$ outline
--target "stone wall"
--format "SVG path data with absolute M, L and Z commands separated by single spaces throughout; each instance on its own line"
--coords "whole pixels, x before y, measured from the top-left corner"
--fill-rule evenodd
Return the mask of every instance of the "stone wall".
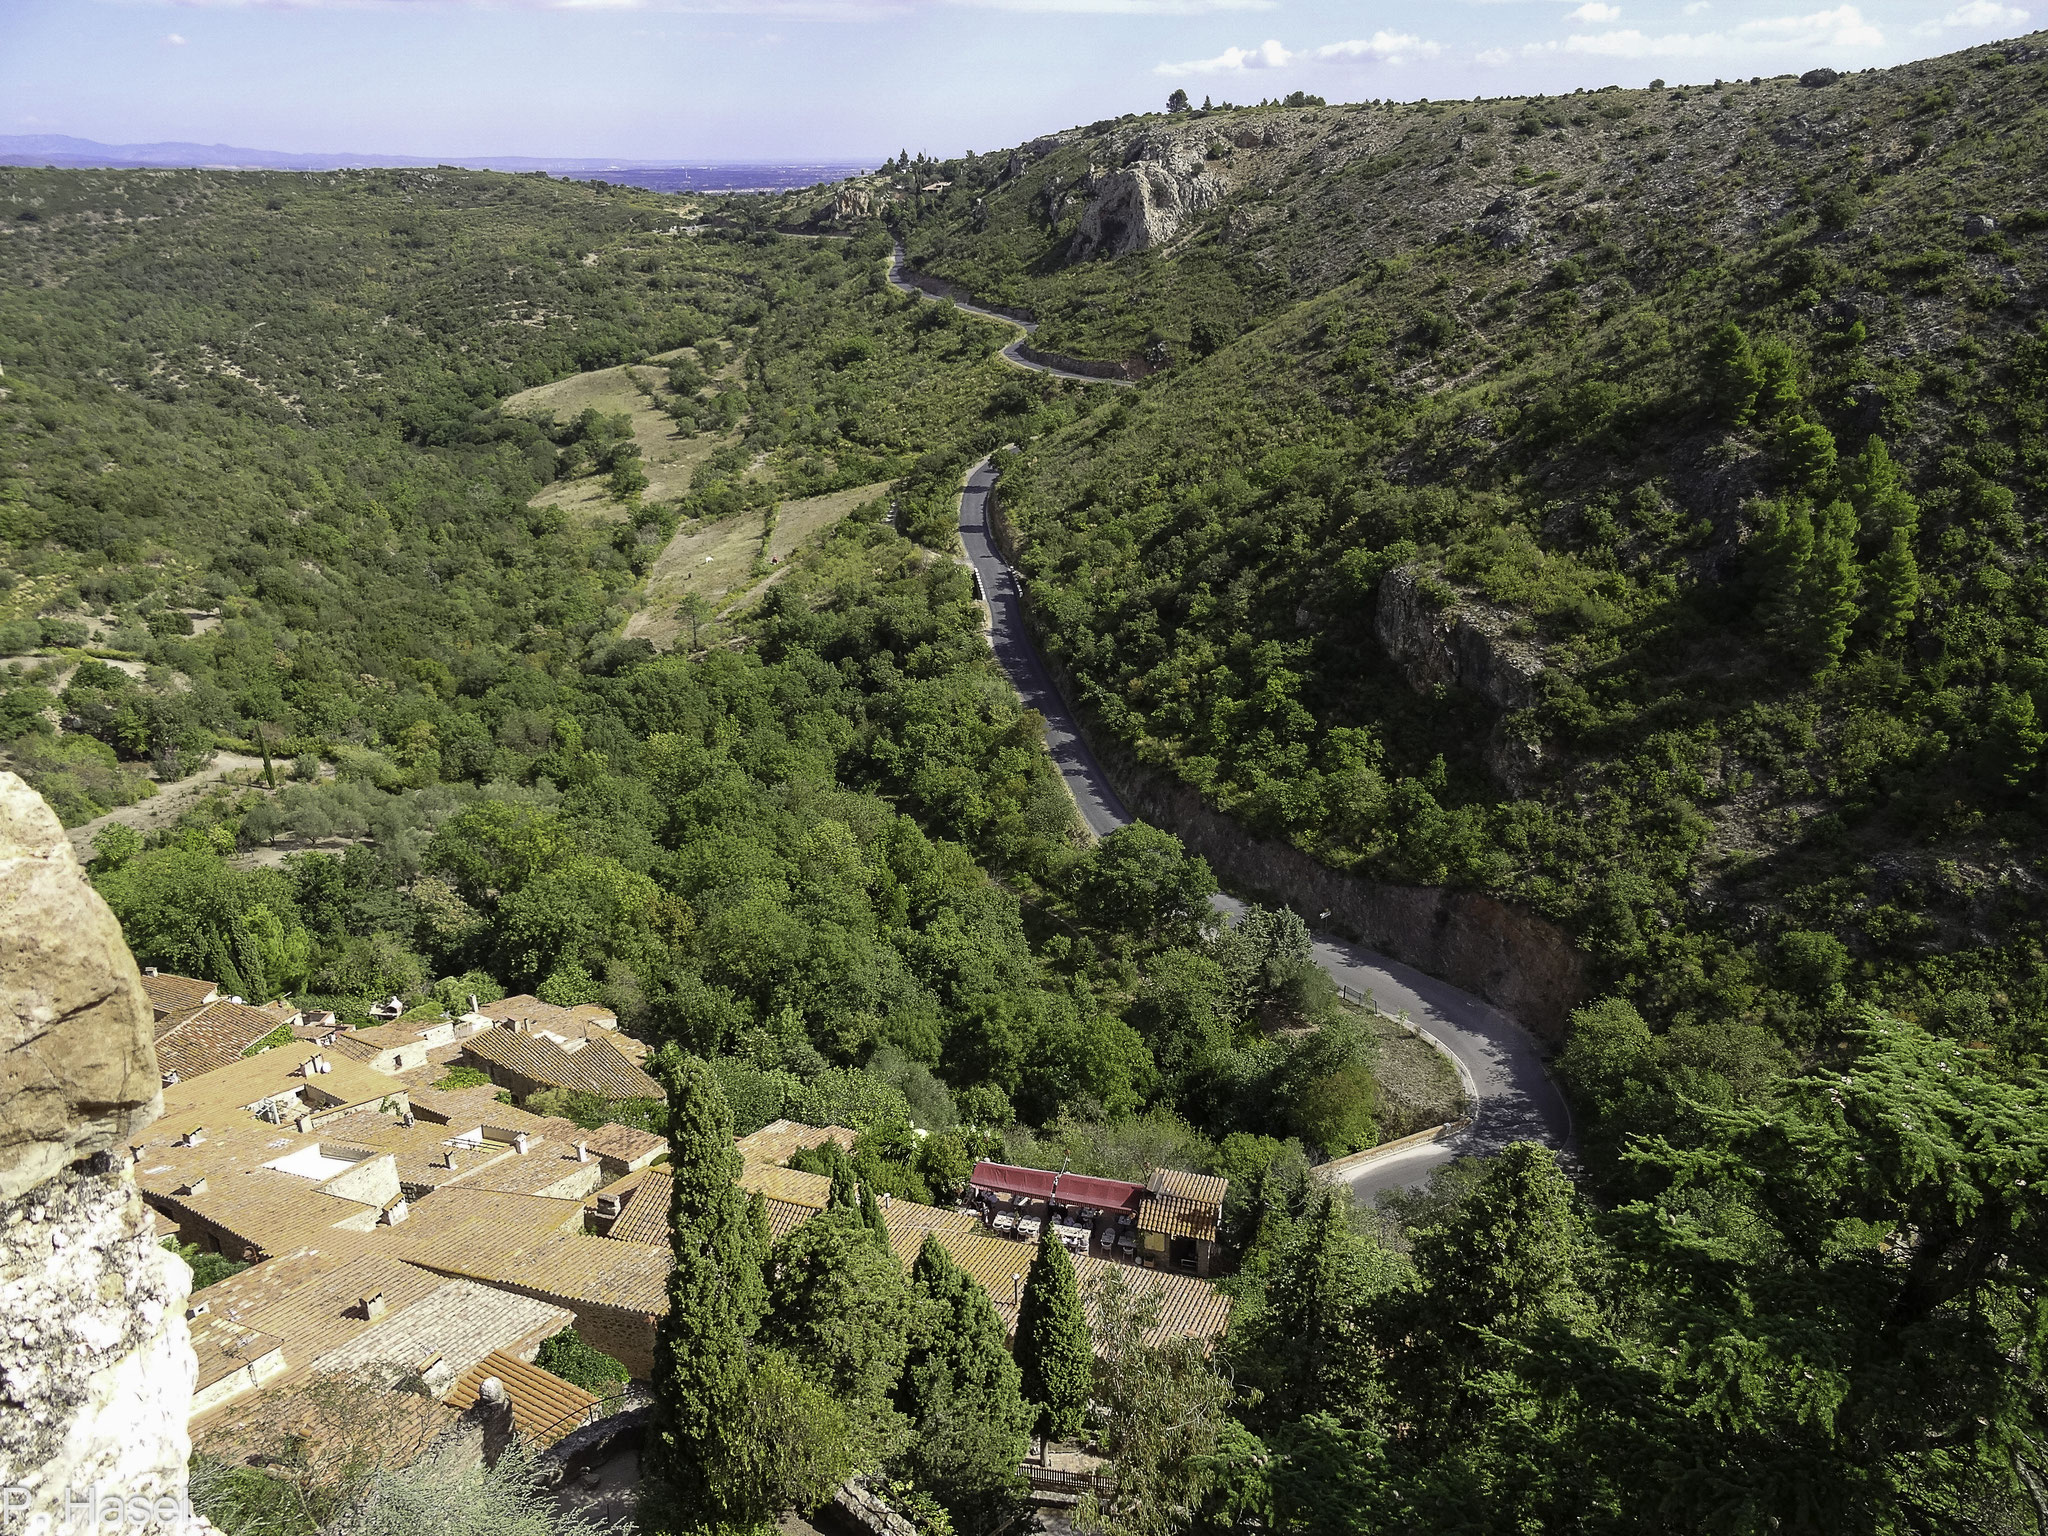
M 71 1496 L 152 1500 L 124 1528 L 131 1533 L 180 1528 L 189 1444 L 185 1425 L 197 1370 L 184 1315 L 191 1270 L 159 1246 L 133 1180 L 127 1141 L 161 1110 L 151 1012 L 113 914 L 88 884 L 56 815 L 20 778 L 0 771 L 0 1320 L 0 1485 L 27 1490 L 27 1509 L 9 1504 L 8 1515 L 47 1513 L 62 1525 Z
M 1451 983 L 1499 1007 L 1550 1045 L 1561 1045 L 1570 1012 L 1584 1001 L 1589 983 L 1588 960 L 1562 929 L 1525 909 L 1483 894 L 1438 887 L 1390 884 L 1341 873 L 1288 844 L 1258 838 L 1204 801 L 1187 783 L 1138 764 L 1116 739 L 1076 711 L 1078 727 L 1130 813 L 1178 835 L 1189 849 L 1205 858 L 1225 884 L 1238 893 L 1292 908 L 1308 917 L 1328 911 L 1327 925 L 1390 957 Z M 1012 558 L 1015 534 L 991 493 L 989 529 L 1007 558 Z M 1057 655 L 1042 653 L 1062 697 L 1072 701 L 1080 695 Z

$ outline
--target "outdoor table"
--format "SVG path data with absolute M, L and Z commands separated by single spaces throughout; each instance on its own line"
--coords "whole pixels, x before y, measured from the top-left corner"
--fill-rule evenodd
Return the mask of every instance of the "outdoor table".
M 1089 1230 L 1084 1226 L 1065 1224 L 1055 1224 L 1055 1229 L 1063 1244 L 1073 1251 L 1086 1251 L 1090 1236 Z

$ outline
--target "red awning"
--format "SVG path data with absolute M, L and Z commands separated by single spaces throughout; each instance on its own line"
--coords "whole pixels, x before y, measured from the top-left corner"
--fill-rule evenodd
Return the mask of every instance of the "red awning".
M 1053 1198 L 1057 1184 L 1057 1197 L 1064 1205 L 1135 1211 L 1147 1189 L 1144 1185 L 1118 1180 L 983 1162 L 976 1165 L 970 1183 L 977 1190 L 1047 1200 Z
M 1103 1209 L 1136 1211 L 1147 1188 L 1143 1185 L 1129 1182 L 1069 1173 L 1061 1177 L 1058 1187 L 1058 1198 L 1066 1205 L 1095 1207 Z
M 977 1164 L 970 1181 L 972 1188 L 992 1192 L 1007 1193 L 1040 1199 L 1049 1198 L 1058 1175 L 1052 1171 L 1018 1167 L 983 1161 Z

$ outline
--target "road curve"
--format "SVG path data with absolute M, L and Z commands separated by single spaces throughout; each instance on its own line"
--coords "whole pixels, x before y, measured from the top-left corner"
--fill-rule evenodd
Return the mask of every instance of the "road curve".
M 1453 986 L 1342 938 L 1320 933 L 1313 937 L 1314 958 L 1339 984 L 1368 995 L 1381 1010 L 1405 1016 L 1421 1035 L 1452 1060 L 1475 1107 L 1470 1124 L 1456 1134 L 1369 1162 L 1343 1179 L 1360 1200 L 1373 1200 L 1383 1191 L 1422 1187 L 1435 1170 L 1462 1156 L 1492 1154 L 1519 1140 L 1537 1140 L 1568 1156 L 1572 1137 L 1570 1112 L 1533 1036 L 1501 1011 Z M 1089 827 L 1100 837 L 1132 819 L 1084 740 L 1026 628 L 1018 579 L 995 545 L 988 519 L 989 494 L 997 475 L 991 461 L 985 460 L 970 473 L 960 497 L 959 536 L 989 606 L 992 647 L 1026 706 L 1044 716 L 1047 746 Z M 1244 911 L 1241 901 L 1219 895 L 1217 909 L 1233 916 Z
M 1001 356 L 1007 363 L 1021 369 L 1079 382 L 1131 387 L 1131 380 L 1101 378 L 1026 359 L 1021 352 L 1038 329 L 1037 322 L 1021 319 L 979 306 L 969 301 L 954 300 L 956 308 L 964 312 L 1017 328 L 1021 334 L 1001 350 Z M 886 279 L 897 290 L 923 299 L 934 300 L 938 297 L 908 282 L 903 275 L 908 265 L 904 246 L 899 241 L 894 244 Z

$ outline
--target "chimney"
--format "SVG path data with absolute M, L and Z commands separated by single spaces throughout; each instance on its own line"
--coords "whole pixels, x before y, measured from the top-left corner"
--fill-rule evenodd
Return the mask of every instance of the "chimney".
M 402 1198 L 382 1212 L 381 1217 L 383 1224 L 395 1226 L 406 1220 L 409 1215 L 409 1202 Z
M 580 1140 L 576 1142 L 576 1160 L 580 1163 L 588 1163 L 589 1157 L 587 1142 Z
M 208 1313 L 210 1309 L 210 1301 L 194 1301 L 188 1308 L 186 1315 L 188 1320 L 193 1320 Z
M 529 1149 L 529 1137 L 526 1132 L 515 1132 L 513 1139 L 513 1147 L 516 1154 L 525 1155 Z
M 153 966 L 143 968 L 142 975 L 149 977 L 156 977 L 159 973 L 158 968 Z
M 447 1170 L 455 1170 L 458 1166 L 456 1148 L 450 1147 L 446 1151 L 444 1160 Z
M 181 1080 L 180 1074 L 175 1069 L 162 1073 L 162 1086 L 167 1087 L 177 1085 Z
M 385 1295 L 381 1291 L 360 1299 L 358 1306 L 364 1320 L 375 1321 L 385 1314 L 387 1307 Z
M 415 1118 L 413 1113 L 409 1108 L 403 1112 L 401 1123 L 407 1128 L 414 1128 L 415 1124 Z
M 468 995 L 468 1011 L 473 1014 L 478 1012 L 479 1006 L 478 996 L 472 993 Z
M 203 1126 L 195 1126 L 179 1139 L 178 1144 L 189 1147 L 203 1145 L 206 1139 Z
M 190 1180 L 180 1189 L 179 1193 L 194 1196 L 206 1194 L 208 1187 L 208 1178 L 203 1174 Z
M 1021 1273 L 1013 1272 L 1011 1277 L 1013 1306 L 1021 1306 L 1021 1297 L 1022 1277 Z
M 621 1204 L 620 1199 L 617 1195 L 601 1194 L 596 1199 L 596 1213 L 601 1218 L 615 1218 L 620 1214 Z

